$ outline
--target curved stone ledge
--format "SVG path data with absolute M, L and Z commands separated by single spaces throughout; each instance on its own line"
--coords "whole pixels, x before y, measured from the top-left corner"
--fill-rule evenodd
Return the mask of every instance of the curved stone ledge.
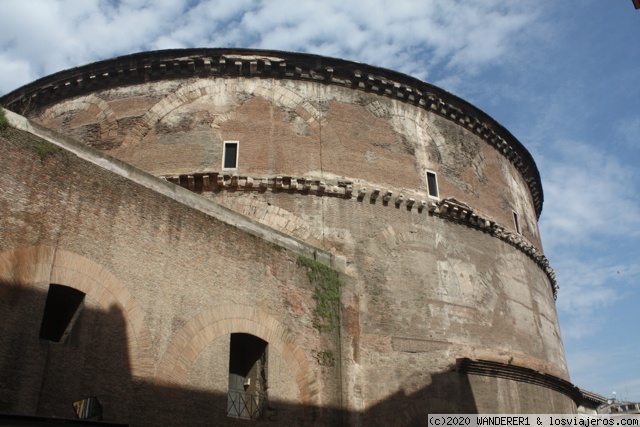
M 161 176 L 160 178 L 195 192 L 246 191 L 263 192 L 267 191 L 292 193 L 348 199 L 354 198 L 360 202 L 367 200 L 372 204 L 380 203 L 384 206 L 392 206 L 399 209 L 404 207 L 407 211 L 421 213 L 426 211 L 431 215 L 455 222 L 480 230 L 493 236 L 516 248 L 536 263 L 545 273 L 550 283 L 554 299 L 556 299 L 559 287 L 554 269 L 550 267 L 548 259 L 532 244 L 521 235 L 490 219 L 477 214 L 470 206 L 453 198 L 449 198 L 437 201 L 424 200 L 419 193 L 398 192 L 396 189 L 360 187 L 354 194 L 354 182 L 349 180 L 334 181 L 287 176 L 262 176 L 234 175 L 215 172 L 208 172 L 168 176 Z
M 491 361 L 463 358 L 456 361 L 456 372 L 501 378 L 537 385 L 562 393 L 570 398 L 579 406 L 583 398 L 579 388 L 567 381 L 560 378 L 524 367 Z
M 512 231 L 492 220 L 479 216 L 467 205 L 452 198 L 443 200 L 437 203 L 430 203 L 429 208 L 430 213 L 439 217 L 457 222 L 483 231 L 507 243 L 521 251 L 536 263 L 546 274 L 550 282 L 554 298 L 557 299 L 557 294 L 559 287 L 555 272 L 552 267 L 550 267 L 548 259 L 534 246 L 521 235 Z
M 607 402 L 607 398 L 592 392 L 579 388 L 582 398 L 582 405 L 586 404 L 590 406 L 596 407 Z
M 217 76 L 225 77 L 274 78 L 304 80 L 347 87 L 399 100 L 435 113 L 464 127 L 482 138 L 508 159 L 522 175 L 529 188 L 538 218 L 541 213 L 544 198 L 539 173 L 530 153 L 510 132 L 483 111 L 460 98 L 437 87 L 401 73 L 360 63 L 308 54 L 275 51 L 232 48 L 234 49 L 188 49 L 147 52 L 124 56 L 79 67 L 53 74 L 26 85 L 0 98 L 0 103 L 6 108 L 23 115 L 30 111 L 60 100 L 101 89 L 142 83 L 159 80 Z

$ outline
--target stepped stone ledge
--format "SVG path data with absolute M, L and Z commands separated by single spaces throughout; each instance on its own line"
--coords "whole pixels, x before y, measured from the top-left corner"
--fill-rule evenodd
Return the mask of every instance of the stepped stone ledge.
M 404 207 L 407 212 L 425 213 L 474 228 L 489 234 L 516 248 L 535 262 L 544 272 L 549 280 L 555 300 L 559 287 L 554 269 L 550 267 L 548 259 L 522 235 L 490 219 L 477 214 L 469 205 L 454 198 L 448 198 L 440 200 L 425 200 L 420 198 L 421 194 L 417 192 L 408 196 L 394 189 L 388 189 L 359 187 L 355 198 L 359 203 L 369 199 L 371 204 L 376 204 L 379 195 L 383 194 L 380 204 L 387 207 L 392 206 L 399 210 Z M 162 179 L 196 192 L 247 191 L 266 191 L 312 195 L 345 199 L 353 199 L 354 182 L 345 179 L 332 182 L 323 180 L 289 176 L 251 176 L 211 172 L 161 176 Z M 256 187 L 253 182 L 260 182 Z M 395 191 L 398 196 L 393 196 Z

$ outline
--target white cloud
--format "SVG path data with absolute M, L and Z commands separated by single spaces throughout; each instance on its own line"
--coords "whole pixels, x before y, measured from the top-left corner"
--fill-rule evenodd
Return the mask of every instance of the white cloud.
M 578 387 L 612 398 L 612 392 L 616 392 L 618 398 L 627 398 L 633 401 L 640 401 L 640 379 L 628 374 L 635 372 L 633 365 L 637 358 L 638 346 L 633 342 L 622 343 L 612 346 L 610 342 L 603 343 L 594 341 L 591 345 L 566 353 L 572 379 L 578 377 L 582 380 Z M 624 362 L 620 363 L 610 363 L 615 360 Z
M 623 303 L 628 296 L 638 292 L 634 285 L 640 280 L 640 267 L 637 262 L 639 253 L 637 240 L 640 235 L 640 206 L 637 183 L 637 169 L 625 165 L 616 153 L 599 146 L 566 139 L 555 143 L 548 143 L 545 151 L 537 155 L 543 178 L 545 201 L 545 207 L 540 224 L 547 255 L 556 271 L 560 288 L 557 303 L 564 338 L 569 342 L 595 338 L 610 326 L 611 316 L 617 306 Z
M 640 116 L 634 116 L 636 117 L 631 117 L 621 120 L 617 122 L 615 128 L 617 132 L 622 138 L 622 142 L 629 146 L 634 147 L 640 147 Z
M 325 54 L 346 57 L 403 71 L 413 75 L 426 77 L 430 68 L 437 65 L 444 68 L 452 68 L 464 74 L 490 63 L 510 50 L 519 32 L 536 17 L 535 9 L 519 5 L 504 7 L 503 3 L 494 1 L 476 2 L 397 1 L 392 3 L 385 1 L 371 1 L 364 5 L 354 2 L 332 1 L 311 4 L 291 1 L 287 2 L 264 3 L 262 7 L 244 16 L 241 24 L 249 30 L 253 29 L 262 34 L 257 45 L 264 48 L 276 46 L 288 50 L 316 51 L 320 46 Z
M 566 140 L 548 149 L 539 162 L 544 180 L 545 211 L 541 219 L 541 225 L 547 248 L 594 243 L 595 239 L 603 237 L 637 237 L 640 233 L 640 206 L 636 185 L 638 174 L 636 170 L 622 164 L 615 156 L 600 148 L 578 142 Z
M 0 46 L 0 68 L 23 62 L 31 72 L 16 78 L 0 77 L 0 93 L 5 93 L 37 77 L 97 60 L 142 50 L 184 47 L 252 47 L 309 52 L 355 60 L 391 68 L 425 79 L 433 69 L 447 69 L 463 76 L 475 73 L 497 59 L 514 52 L 517 41 L 525 29 L 537 16 L 536 8 L 521 4 L 509 4 L 496 0 L 446 1 L 373 0 L 365 3 L 336 0 L 317 2 L 298 0 L 263 1 L 253 0 L 239 0 L 232 2 L 213 0 L 196 2 L 184 0 L 87 2 L 80 0 L 28 0 L 4 4 L 0 22 L 3 42 Z
M 9 88 L 14 88 L 18 87 L 26 82 L 33 80 L 37 77 L 36 73 L 31 69 L 31 64 L 27 61 L 9 57 L 1 53 L 0 54 L 0 68 L 2 71 L 2 83 Z M 0 95 L 2 91 L 0 87 Z
M 582 259 L 561 259 L 554 264 L 562 286 L 556 307 L 571 321 L 591 318 L 588 324 L 592 325 L 596 315 L 620 300 L 629 291 L 624 288 L 627 284 L 640 278 L 640 267 L 633 264 L 628 264 L 622 259 L 617 263 L 605 258 L 591 260 L 586 257 Z M 565 325 L 569 327 L 563 330 L 572 336 L 571 325 Z M 574 336 L 581 335 L 584 331 L 578 328 Z

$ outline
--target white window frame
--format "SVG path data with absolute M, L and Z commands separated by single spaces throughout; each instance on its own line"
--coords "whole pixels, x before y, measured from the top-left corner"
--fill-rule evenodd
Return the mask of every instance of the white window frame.
M 427 194 L 430 199 L 439 200 L 440 200 L 440 194 L 438 182 L 437 178 L 437 174 L 435 171 L 429 170 L 425 170 L 425 175 L 427 190 Z M 436 196 L 431 195 L 431 189 L 429 183 L 429 174 L 433 174 L 435 182 L 435 190 Z
M 522 234 L 521 231 L 521 229 L 519 217 L 518 213 L 514 210 L 513 211 L 513 217 L 515 229 L 518 234 Z
M 236 170 L 238 169 L 239 157 L 239 145 L 240 147 L 239 141 L 223 141 L 222 165 L 222 170 Z M 227 148 L 227 144 L 235 144 L 236 146 L 235 166 L 231 168 L 227 167 L 225 167 L 225 161 Z

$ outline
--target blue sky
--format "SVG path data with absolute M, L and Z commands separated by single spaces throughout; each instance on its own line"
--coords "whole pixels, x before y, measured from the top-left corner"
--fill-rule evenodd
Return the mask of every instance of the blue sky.
M 640 350 L 640 190 L 639 177 L 640 147 L 640 10 L 636 11 L 631 0 L 546 0 L 526 1 L 486 0 L 355 1 L 343 0 L 236 0 L 232 1 L 140 0 L 104 1 L 68 0 L 24 0 L 3 2 L 0 17 L 0 96 L 44 75 L 94 61 L 145 50 L 188 47 L 250 47 L 308 52 L 363 62 L 404 72 L 446 89 L 478 106 L 510 130 L 534 155 L 542 176 L 545 199 L 540 225 L 546 254 L 558 276 L 560 288 L 557 304 L 572 382 L 581 387 L 608 397 L 613 393 L 640 402 L 640 368 L 637 357 Z

